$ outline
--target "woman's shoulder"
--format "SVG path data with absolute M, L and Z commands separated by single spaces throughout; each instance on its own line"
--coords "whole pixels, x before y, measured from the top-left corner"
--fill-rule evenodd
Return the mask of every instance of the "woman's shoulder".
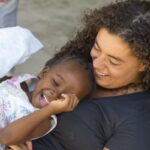
M 137 93 L 126 94 L 114 96 L 102 97 L 99 96 L 99 97 L 90 98 L 89 100 L 93 103 L 98 104 L 106 104 L 104 103 L 108 104 L 111 103 L 118 104 L 116 103 L 120 104 L 124 102 L 126 103 L 135 102 L 133 103 L 140 101 L 144 99 L 147 100 L 145 99 L 150 99 L 150 90 L 146 90 L 148 91 L 137 92 Z
M 99 97 L 90 99 L 90 102 L 88 103 L 92 103 L 89 105 L 96 105 L 100 111 L 109 113 L 110 111 L 110 115 L 113 115 L 122 113 L 126 114 L 128 112 L 135 110 L 135 107 L 139 106 L 137 105 L 141 105 L 147 103 L 149 103 L 150 105 L 150 91 L 144 91 L 142 92 L 135 93 L 129 94 L 116 96 L 106 97 Z M 114 113 L 116 114 L 113 114 Z

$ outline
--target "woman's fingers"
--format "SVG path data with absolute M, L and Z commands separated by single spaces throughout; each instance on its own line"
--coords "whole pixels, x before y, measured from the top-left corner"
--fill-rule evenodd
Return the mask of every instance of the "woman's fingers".
M 19 145 L 11 145 L 8 147 L 9 148 L 5 150 L 23 150 L 25 149 L 21 149 Z
M 8 149 L 5 150 L 32 150 L 32 142 L 28 141 L 26 143 L 17 145 L 10 145 Z
M 33 149 L 32 146 L 32 142 L 30 141 L 28 141 L 25 143 L 26 145 L 27 150 L 32 150 Z

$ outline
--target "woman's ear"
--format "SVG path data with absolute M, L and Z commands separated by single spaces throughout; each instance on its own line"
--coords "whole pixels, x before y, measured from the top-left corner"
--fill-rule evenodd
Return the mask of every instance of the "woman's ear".
M 40 71 L 39 75 L 38 73 L 38 78 L 41 79 L 44 77 L 45 77 L 45 76 L 49 71 L 50 68 L 47 66 L 46 66 L 41 70 L 43 71 Z
M 149 63 L 147 60 L 143 60 L 140 65 L 139 71 L 142 72 L 146 71 L 147 67 L 148 67 Z

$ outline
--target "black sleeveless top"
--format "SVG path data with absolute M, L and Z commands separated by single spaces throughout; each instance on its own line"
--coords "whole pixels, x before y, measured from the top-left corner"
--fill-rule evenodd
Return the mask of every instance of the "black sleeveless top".
M 118 96 L 103 98 L 98 98 L 90 100 L 85 101 L 79 104 L 74 111 L 58 115 L 58 124 L 56 128 L 50 133 L 46 136 L 40 139 L 33 141 L 33 146 L 34 150 L 101 150 L 104 146 L 112 150 L 150 150 L 150 94 L 149 90 L 144 92 L 137 93 L 126 95 Z

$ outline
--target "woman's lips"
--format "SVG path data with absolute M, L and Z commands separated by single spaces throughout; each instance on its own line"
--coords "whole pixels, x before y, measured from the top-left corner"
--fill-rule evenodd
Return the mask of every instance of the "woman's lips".
M 44 94 L 41 94 L 39 100 L 41 106 L 43 107 L 47 105 L 48 105 L 49 102 Z
M 96 71 L 95 72 L 96 77 L 101 78 L 109 76 L 107 74 Z

